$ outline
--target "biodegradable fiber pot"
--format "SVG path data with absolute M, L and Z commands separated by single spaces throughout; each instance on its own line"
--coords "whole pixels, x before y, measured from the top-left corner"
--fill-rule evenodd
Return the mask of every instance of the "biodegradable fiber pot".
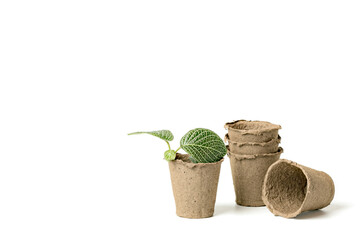
M 335 190 L 334 183 L 331 177 L 326 173 L 309 168 L 285 159 L 280 159 L 269 168 L 264 180 L 263 193 L 263 200 L 267 207 L 274 215 L 289 218 L 295 217 L 301 213 L 306 211 L 320 209 L 329 205 L 333 199 Z
M 276 125 L 268 122 L 262 121 L 253 121 L 240 120 L 232 122 L 226 123 L 224 127 L 228 130 L 229 138 L 231 141 L 238 142 L 267 142 L 275 138 L 277 138 L 278 134 L 278 130 L 281 129 L 281 125 Z
M 274 153 L 278 150 L 279 144 L 281 140 L 280 136 L 276 136 L 278 137 L 266 142 L 237 142 L 230 140 L 228 134 L 226 134 L 225 138 L 225 142 L 228 142 L 230 152 L 237 154 L 248 155 L 259 154 Z
M 249 206 L 253 207 L 264 206 L 264 203 L 262 199 L 262 188 L 265 175 L 270 165 L 279 159 L 280 155 L 284 150 L 280 147 L 276 153 L 263 154 L 255 155 L 240 155 L 234 154 L 228 151 L 228 155 L 230 159 L 234 188 L 236 196 L 236 202 L 238 205 Z
M 176 207 L 176 214 L 181 217 L 190 218 L 204 218 L 213 216 L 220 170 L 223 159 L 217 162 L 211 163 L 192 163 L 189 159 L 189 154 L 181 154 L 177 153 L 175 161 L 169 161 L 169 166 L 172 184 L 172 186 Z

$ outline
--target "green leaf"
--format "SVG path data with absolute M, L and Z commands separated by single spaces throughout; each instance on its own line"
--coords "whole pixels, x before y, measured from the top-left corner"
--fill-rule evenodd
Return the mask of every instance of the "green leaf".
M 207 163 L 212 162 L 216 162 L 222 159 L 226 155 L 227 151 L 226 147 L 223 141 L 217 134 L 212 131 L 208 129 L 200 128 L 195 129 L 191 130 L 183 136 L 180 142 L 181 148 L 189 154 L 195 161 L 193 162 Z
M 141 132 L 139 132 L 129 133 L 128 135 L 142 134 L 146 133 L 144 134 L 149 134 L 157 137 L 163 140 L 168 141 L 172 141 L 174 138 L 173 133 L 172 135 L 171 131 L 167 130 L 160 130 L 158 131 Z
M 198 161 L 191 156 L 190 155 L 189 160 L 193 163 L 200 163 Z
M 168 161 L 175 160 L 176 156 L 176 152 L 173 150 L 167 150 L 164 154 L 164 159 Z

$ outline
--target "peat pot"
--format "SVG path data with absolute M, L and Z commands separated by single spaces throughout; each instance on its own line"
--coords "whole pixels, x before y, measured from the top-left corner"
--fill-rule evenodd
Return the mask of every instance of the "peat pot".
M 273 124 L 269 122 L 261 121 L 253 121 L 239 120 L 232 122 L 226 123 L 224 127 L 228 130 L 229 140 L 236 142 L 267 142 L 273 139 L 276 139 L 278 135 L 278 131 L 282 127 L 279 125 Z
M 331 177 L 324 172 L 315 170 L 285 159 L 280 159 L 269 167 L 264 180 L 263 191 L 263 200 L 268 209 L 275 215 L 278 215 L 287 218 L 295 217 L 305 211 L 320 209 L 329 205 L 333 199 L 335 191 L 334 183 Z
M 176 207 L 176 214 L 181 217 L 190 218 L 204 218 L 213 216 L 216 198 L 218 182 L 222 160 L 212 163 L 192 163 L 189 159 L 189 154 L 181 154 L 177 153 L 175 161 L 169 161 L 169 167 L 171 178 L 172 186 Z
M 280 147 L 276 153 L 272 153 L 255 155 L 242 155 L 234 154 L 228 151 L 228 156 L 230 160 L 233 182 L 236 198 L 236 202 L 238 205 L 254 207 L 264 206 L 265 205 L 262 199 L 262 189 L 265 175 L 269 167 L 275 162 L 279 159 L 280 155 L 284 150 Z

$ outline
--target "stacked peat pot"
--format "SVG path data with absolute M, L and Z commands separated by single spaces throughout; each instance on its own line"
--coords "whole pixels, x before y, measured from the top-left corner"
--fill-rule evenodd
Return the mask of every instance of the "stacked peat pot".
M 229 142 L 227 148 L 231 166 L 233 181 L 236 197 L 236 202 L 238 205 L 255 207 L 263 206 L 265 205 L 262 199 L 262 188 L 265 176 L 268 169 L 272 164 L 278 160 L 283 150 L 279 145 L 281 139 L 277 131 L 282 128 L 280 125 L 276 125 L 268 122 L 260 121 L 253 121 L 237 120 L 239 121 L 230 122 L 225 124 L 225 128 L 228 132 L 225 137 L 225 142 Z

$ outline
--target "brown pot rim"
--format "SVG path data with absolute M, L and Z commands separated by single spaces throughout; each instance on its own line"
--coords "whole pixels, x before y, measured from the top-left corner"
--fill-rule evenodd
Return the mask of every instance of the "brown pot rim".
M 262 133 L 267 132 L 274 130 L 278 130 L 282 128 L 281 127 L 280 125 L 273 124 L 269 122 L 263 121 L 255 121 L 241 120 L 237 120 L 235 121 L 226 123 L 224 126 L 224 127 L 226 130 L 230 129 L 241 134 L 253 134 L 257 135 Z M 236 126 L 236 124 L 242 124 L 244 125 L 249 124 L 255 126 L 261 126 L 262 124 L 262 127 L 257 129 L 239 129 L 233 126 Z
M 224 141 L 229 143 L 236 144 L 238 146 L 248 145 L 251 146 L 265 146 L 273 144 L 275 142 L 279 144 L 281 142 L 281 138 L 279 134 L 277 137 L 278 138 L 274 138 L 266 142 L 237 142 L 230 140 L 228 134 L 226 134 L 224 140 Z
M 176 153 L 176 158 L 172 161 L 174 162 L 185 165 L 187 167 L 191 169 L 192 168 L 197 167 L 201 167 L 220 164 L 224 161 L 224 158 L 218 161 L 209 163 L 194 163 L 189 160 L 188 160 L 190 156 L 189 154 Z M 178 159 L 179 157 L 183 159 Z M 186 161 L 187 160 L 189 161 Z
M 236 160 L 249 159 L 254 159 L 262 157 L 268 157 L 282 154 L 283 152 L 283 148 L 281 147 L 278 148 L 277 152 L 271 153 L 260 154 L 248 155 L 237 154 L 233 153 L 229 150 L 229 146 L 227 144 L 226 146 L 227 150 L 227 154 L 229 158 L 231 155 L 235 157 Z

